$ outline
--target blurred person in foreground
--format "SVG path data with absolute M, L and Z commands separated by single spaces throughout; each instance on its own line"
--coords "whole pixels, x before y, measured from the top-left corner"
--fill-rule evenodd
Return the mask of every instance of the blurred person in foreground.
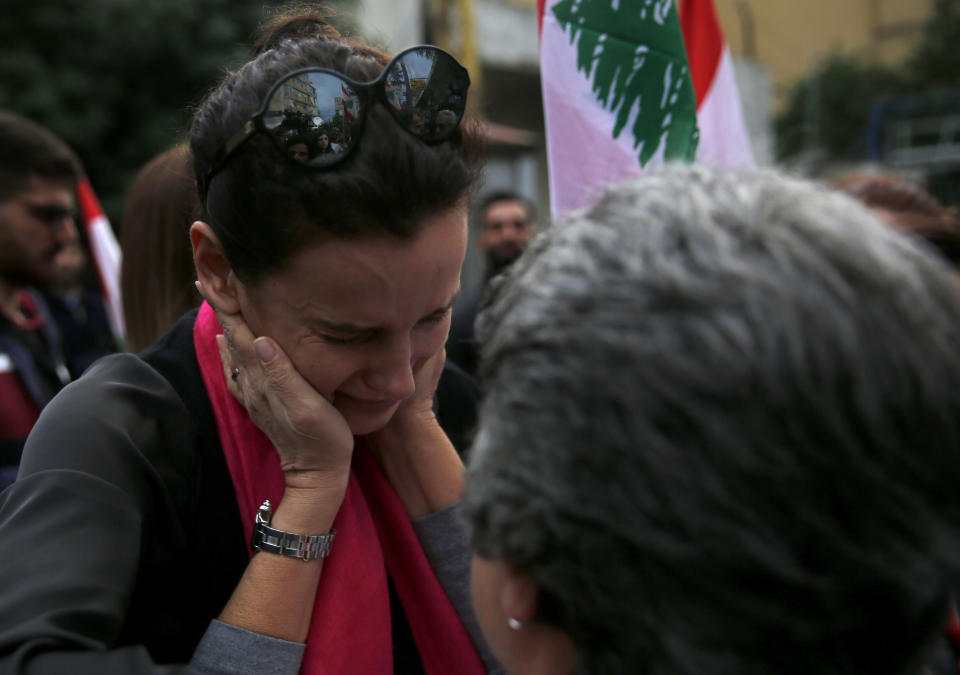
M 960 217 L 955 207 L 944 207 L 937 198 L 919 185 L 897 177 L 877 173 L 855 172 L 842 175 L 830 181 L 833 186 L 861 201 L 886 223 L 920 238 L 933 248 L 956 268 L 960 268 Z
M 75 222 L 75 187 L 81 172 L 79 161 L 67 145 L 46 128 L 10 112 L 0 111 L 0 489 L 14 481 L 24 442 L 42 409 L 71 378 L 63 352 L 60 332 L 39 292 L 53 288 L 61 277 L 61 257 L 65 250 L 77 244 L 78 234 Z
M 481 224 L 475 243 L 484 257 L 485 267 L 483 282 L 478 287 L 471 289 L 455 307 L 447 346 L 448 358 L 469 374 L 476 375 L 478 347 L 474 331 L 474 323 L 486 287 L 491 279 L 505 270 L 517 259 L 536 234 L 535 210 L 531 201 L 515 192 L 507 190 L 498 190 L 485 195 L 478 208 Z
M 862 202 L 882 220 L 888 224 L 915 237 L 951 264 L 956 279 L 960 280 L 960 216 L 956 207 L 944 207 L 935 196 L 916 183 L 894 176 L 872 172 L 850 172 L 834 178 L 830 184 Z M 954 600 L 948 625 L 947 635 L 954 661 L 960 661 L 960 613 Z
M 493 289 L 478 322 L 485 393 L 463 503 L 474 547 L 473 591 L 476 611 L 493 650 L 512 675 L 539 673 L 822 674 L 918 674 L 935 657 L 960 563 L 960 495 L 955 486 L 960 459 L 960 297 L 945 265 L 843 194 L 768 172 L 669 167 L 611 189 L 598 203 L 543 233 Z
M 474 125 L 463 123 L 439 135 L 428 125 L 416 136 L 400 125 L 397 112 L 429 96 L 462 116 L 470 77 L 450 54 L 425 44 L 391 56 L 340 35 L 310 8 L 277 15 L 260 31 L 250 60 L 226 77 L 197 108 L 189 143 L 204 217 L 189 228 L 198 287 L 206 301 L 145 352 L 104 358 L 50 403 L 25 445 L 20 476 L 0 499 L 0 573 L 16 582 L 0 585 L 0 671 L 127 673 L 221 672 L 475 675 L 495 669 L 473 619 L 468 587 L 469 556 L 458 508 L 464 468 L 431 409 L 466 246 L 468 197 L 477 172 L 479 138 Z M 308 132 L 346 95 L 359 113 L 346 130 L 341 150 L 300 161 L 286 153 L 281 118 L 293 119 Z M 301 91 L 308 87 L 316 96 L 305 104 Z

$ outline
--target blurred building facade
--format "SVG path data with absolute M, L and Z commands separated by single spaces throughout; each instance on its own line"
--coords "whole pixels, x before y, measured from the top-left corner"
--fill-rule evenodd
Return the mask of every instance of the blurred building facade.
M 357 5 L 357 21 L 368 38 L 380 44 L 391 54 L 421 42 L 433 43 L 453 53 L 471 72 L 470 105 L 474 114 L 484 122 L 487 139 L 486 159 L 480 194 L 499 188 L 513 189 L 536 204 L 541 223 L 550 215 L 542 103 L 540 86 L 536 0 L 361 0 Z M 464 267 L 462 283 L 467 288 L 482 281 L 483 261 L 471 245 Z M 471 229 L 477 228 L 476 218 L 471 218 Z
M 924 22 L 930 14 L 934 0 L 806 0 L 799 2 L 784 0 L 713 0 L 732 54 L 742 60 L 761 64 L 768 69 L 771 77 L 774 109 L 780 109 L 792 84 L 804 76 L 823 58 L 834 52 L 838 52 L 856 56 L 870 63 L 889 64 L 902 61 L 923 35 Z
M 839 54 L 869 66 L 901 66 L 925 40 L 927 22 L 934 10 L 935 0 L 806 0 L 802 3 L 779 0 L 713 0 L 737 65 L 756 64 L 769 73 L 772 113 L 783 111 L 793 86 L 815 73 L 828 58 Z M 893 97 L 859 101 L 869 116 L 861 140 L 851 139 L 851 144 L 863 148 L 858 158 L 830 159 L 812 143 L 810 149 L 788 159 L 791 169 L 820 177 L 851 170 L 879 170 L 925 185 L 950 204 L 960 198 L 957 180 L 960 175 L 960 88 L 927 90 L 919 89 Z M 817 111 L 814 97 L 806 128 L 816 137 L 823 120 Z M 757 101 L 751 100 L 745 106 L 748 118 Z M 809 84 L 817 92 L 817 83 Z
M 518 190 L 537 204 L 542 221 L 549 215 L 549 202 L 537 41 L 536 0 L 358 0 L 357 21 L 367 36 L 394 53 L 417 42 L 432 42 L 448 49 L 471 70 L 473 110 L 487 123 L 489 143 L 483 190 L 504 187 Z M 719 20 L 732 53 L 746 121 L 755 158 L 760 165 L 774 163 L 772 118 L 783 104 L 790 87 L 830 54 L 838 52 L 855 56 L 870 63 L 895 63 L 903 60 L 921 37 L 934 0 L 714 0 Z M 873 142 L 875 154 L 890 153 L 888 146 L 894 145 L 903 161 L 926 160 L 931 156 L 910 150 L 911 139 L 942 123 L 940 118 L 909 127 L 902 125 L 890 131 L 884 121 Z M 482 264 L 471 253 L 465 266 L 465 285 L 478 277 Z

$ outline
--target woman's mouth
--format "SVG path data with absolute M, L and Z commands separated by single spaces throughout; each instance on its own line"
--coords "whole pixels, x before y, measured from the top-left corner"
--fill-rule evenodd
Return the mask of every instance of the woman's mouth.
M 400 403 L 400 401 L 393 399 L 367 399 L 357 398 L 341 392 L 337 392 L 334 398 L 334 405 L 337 407 L 343 406 L 358 411 L 373 413 L 386 411 Z

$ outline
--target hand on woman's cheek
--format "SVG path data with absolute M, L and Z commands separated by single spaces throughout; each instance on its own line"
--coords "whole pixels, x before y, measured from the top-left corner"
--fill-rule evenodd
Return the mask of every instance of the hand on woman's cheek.
M 277 342 L 265 336 L 255 339 L 241 316 L 217 313 L 225 334 L 217 338 L 226 381 L 231 392 L 247 410 L 255 423 L 269 438 L 277 450 L 287 483 L 330 479 L 338 481 L 348 473 L 353 449 L 353 434 L 341 414 L 312 386 L 300 374 Z
M 441 349 L 419 364 L 415 363 L 413 367 L 416 389 L 415 393 L 400 406 L 388 425 L 395 424 L 402 424 L 413 419 L 431 421 L 435 419 L 433 408 L 434 396 L 445 361 L 445 349 Z

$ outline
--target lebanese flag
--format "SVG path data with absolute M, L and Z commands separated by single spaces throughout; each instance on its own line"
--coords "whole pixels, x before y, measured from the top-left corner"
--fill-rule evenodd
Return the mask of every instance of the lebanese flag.
M 669 160 L 693 161 L 697 143 L 696 100 L 674 0 L 538 0 L 541 72 L 552 212 L 554 219 L 595 201 L 606 187 Z
M 701 134 L 696 157 L 698 161 L 711 166 L 751 166 L 755 164 L 744 119 L 730 50 L 725 42 L 712 0 L 681 0 L 680 17 L 693 83 L 696 93 L 698 122 Z
M 356 121 L 356 113 L 355 109 L 357 102 L 356 96 L 343 85 L 341 86 L 343 97 L 341 98 L 344 116 L 347 120 L 352 122 Z
M 78 208 L 100 284 L 108 309 L 108 316 L 115 338 L 122 340 L 125 332 L 119 286 L 121 253 L 117 240 L 88 179 L 84 176 L 79 181 L 76 188 Z

